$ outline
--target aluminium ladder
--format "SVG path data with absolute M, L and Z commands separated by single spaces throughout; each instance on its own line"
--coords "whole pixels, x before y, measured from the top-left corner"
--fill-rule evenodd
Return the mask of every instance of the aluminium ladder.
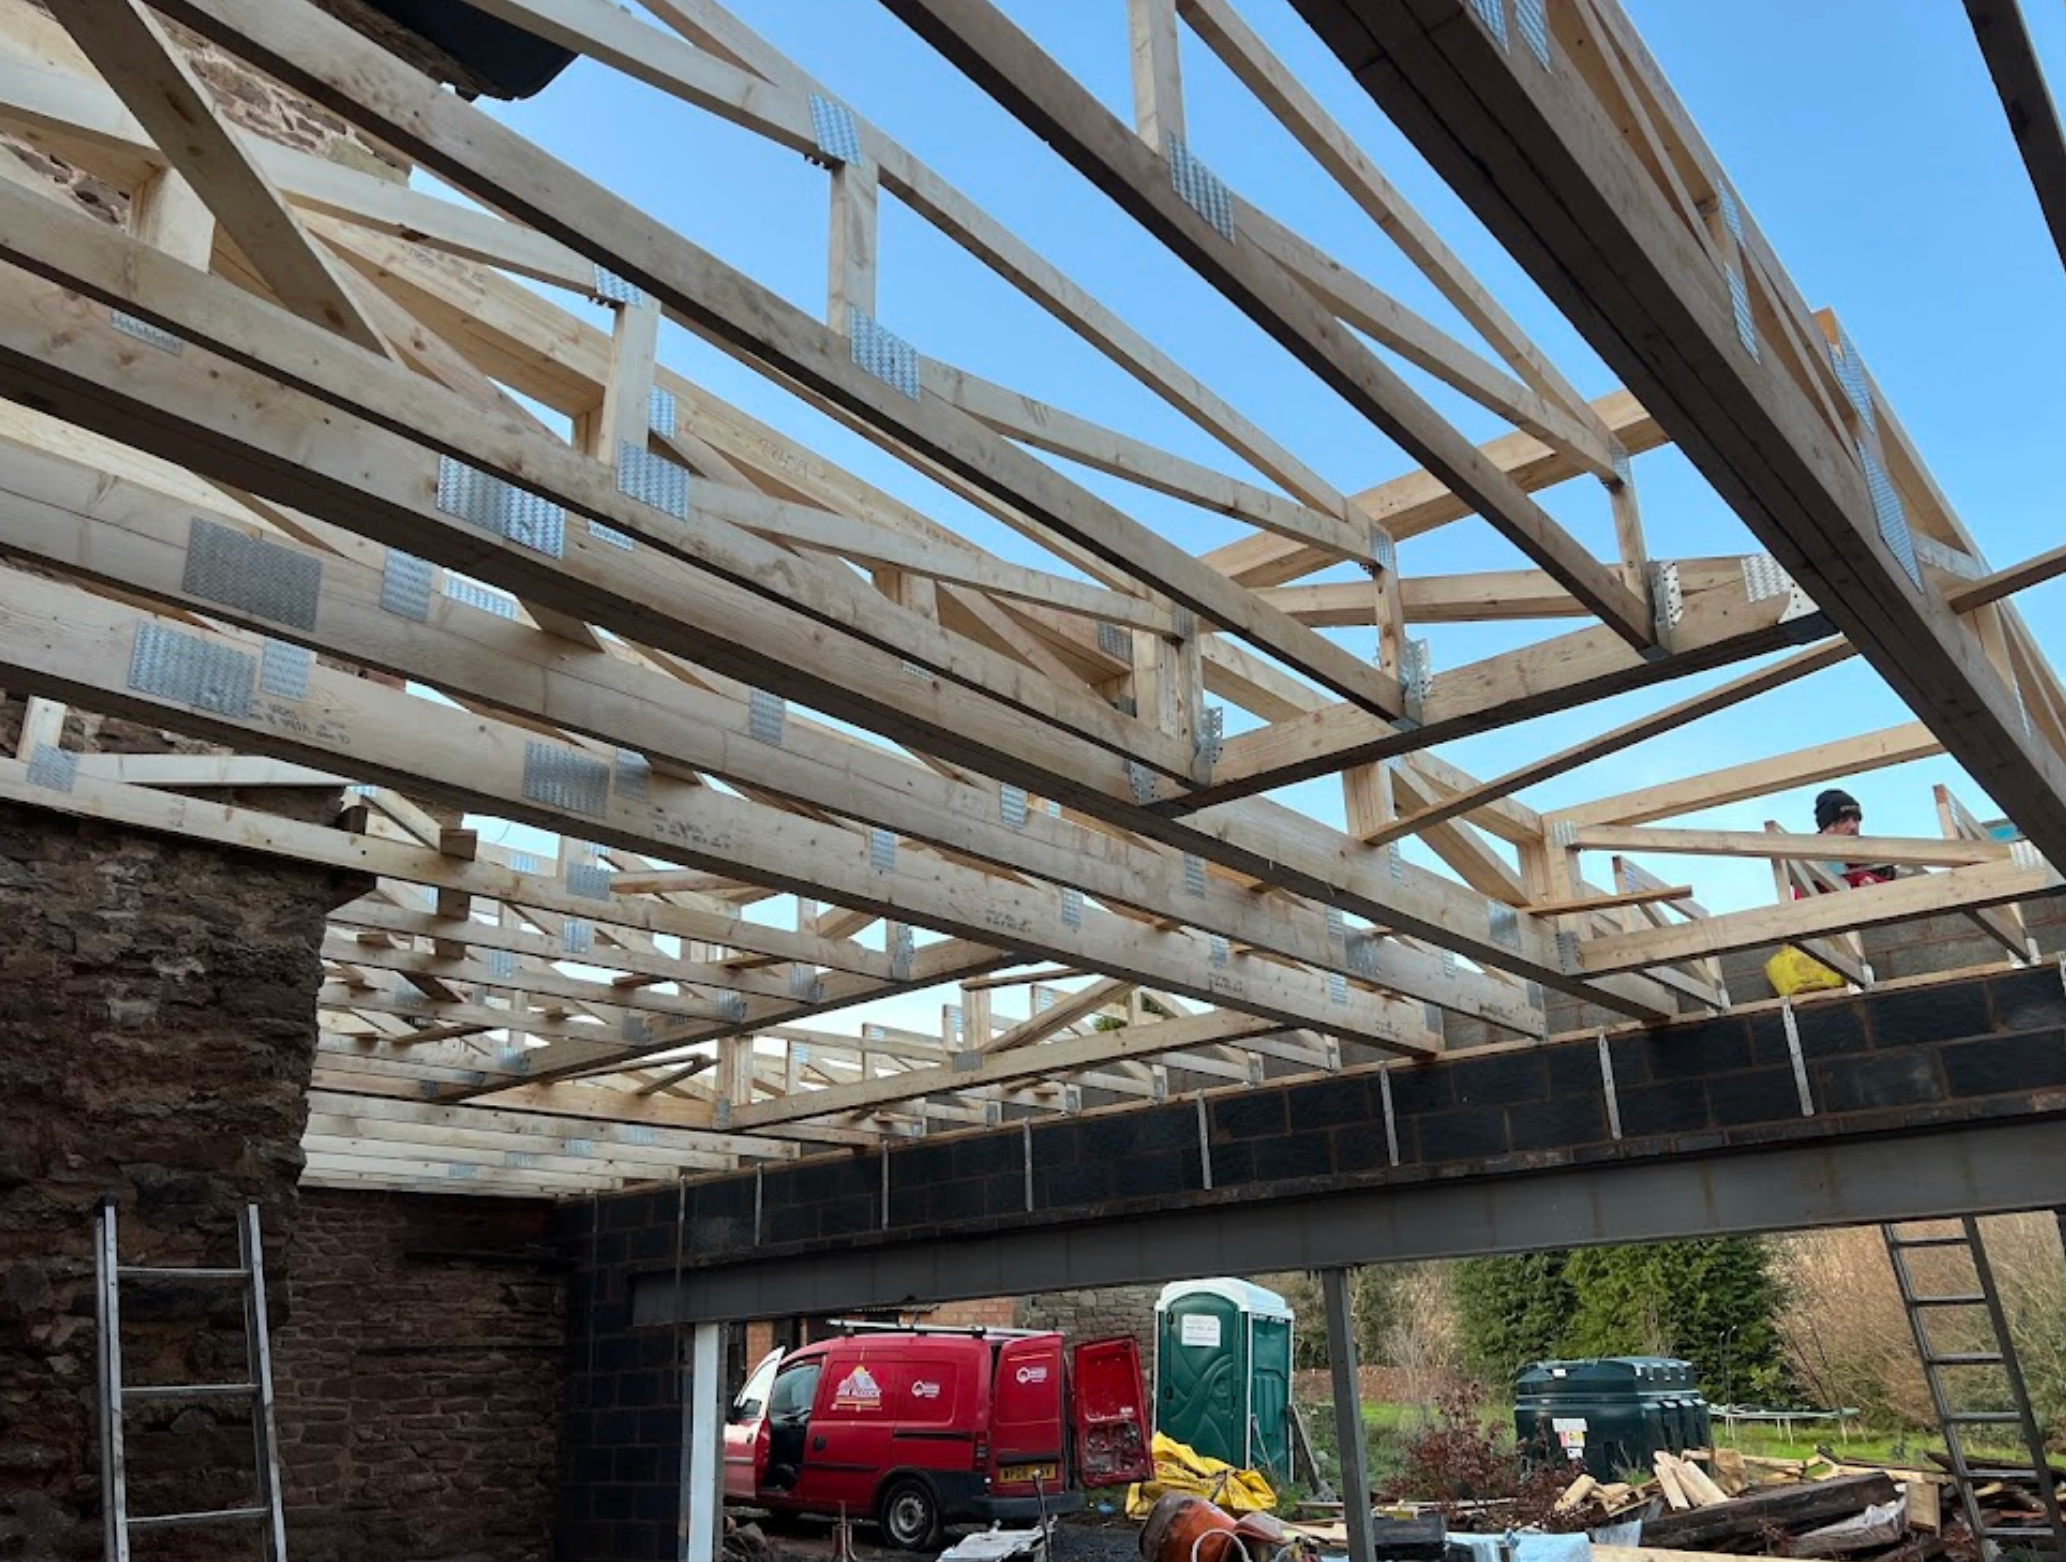
M 105 1562 L 129 1562 L 132 1532 L 209 1525 L 260 1524 L 265 1562 L 286 1562 L 281 1476 L 277 1453 L 274 1395 L 267 1326 L 258 1205 L 247 1204 L 238 1222 L 239 1264 L 234 1268 L 172 1268 L 121 1265 L 117 1257 L 115 1204 L 104 1199 L 96 1218 L 96 1257 L 99 1389 Z M 250 1404 L 259 1501 L 250 1507 L 154 1515 L 132 1515 L 128 1512 L 124 1451 L 124 1415 L 129 1404 L 156 1400 L 233 1400 Z M 124 1385 L 120 1333 L 120 1288 L 123 1283 L 225 1283 L 242 1291 L 247 1365 L 244 1382 L 219 1384 Z
M 2044 1551 L 2066 1562 L 2066 1529 L 2044 1439 L 2029 1398 L 1993 1272 L 1975 1216 L 1963 1216 L 1957 1233 L 1906 1232 L 1901 1223 L 1883 1223 L 1881 1230 L 1947 1450 L 1949 1467 L 1968 1526 L 1988 1559 L 2007 1551 Z M 2037 1525 L 1989 1524 L 1975 1490 L 1993 1479 L 2029 1484 L 2042 1502 L 2045 1522 Z M 1943 1293 L 1919 1292 L 1907 1255 L 1918 1248 L 1964 1253 L 1972 1271 L 1970 1286 Z M 1983 1310 L 1993 1337 L 1993 1348 L 1975 1351 L 1938 1351 L 1932 1343 L 1926 1316 L 1972 1311 Z M 2005 1378 L 2012 1409 L 1961 1410 L 1945 1369 L 1999 1369 Z M 1967 1429 L 2015 1428 L 2030 1458 L 2028 1466 L 1970 1460 L 1964 1447 Z

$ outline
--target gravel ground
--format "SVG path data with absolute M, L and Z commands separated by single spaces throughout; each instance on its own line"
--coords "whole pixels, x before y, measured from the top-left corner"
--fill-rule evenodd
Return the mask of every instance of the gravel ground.
M 1121 1515 L 1086 1513 L 1067 1517 L 1059 1523 L 1050 1562 L 1139 1562 L 1139 1525 Z M 797 1519 L 771 1530 L 761 1521 L 776 1562 L 825 1562 L 832 1554 L 832 1525 L 823 1521 Z M 855 1523 L 854 1549 L 858 1562 L 923 1562 L 923 1554 L 883 1546 L 881 1534 L 871 1524 Z M 974 1531 L 964 1528 L 949 1528 L 948 1543 Z

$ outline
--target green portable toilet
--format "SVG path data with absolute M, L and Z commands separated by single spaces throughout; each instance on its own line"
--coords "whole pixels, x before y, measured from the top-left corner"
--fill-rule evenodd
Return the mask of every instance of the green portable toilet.
M 1290 1407 L 1293 1313 L 1281 1296 L 1237 1278 L 1169 1284 L 1158 1299 L 1155 1362 L 1157 1430 L 1205 1455 L 1239 1467 L 1259 1469 L 1276 1485 L 1288 1480 L 1290 1468 Z

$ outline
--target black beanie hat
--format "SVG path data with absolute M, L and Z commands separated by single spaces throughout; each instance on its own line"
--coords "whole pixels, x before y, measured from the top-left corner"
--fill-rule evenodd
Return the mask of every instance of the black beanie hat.
M 1814 814 L 1817 830 L 1825 830 L 1838 819 L 1848 812 L 1857 813 L 1862 821 L 1862 808 L 1850 794 L 1840 789 L 1831 788 L 1822 792 L 1815 799 Z

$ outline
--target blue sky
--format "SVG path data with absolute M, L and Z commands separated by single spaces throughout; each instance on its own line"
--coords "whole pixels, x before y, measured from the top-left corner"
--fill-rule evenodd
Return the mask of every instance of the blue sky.
M 2061 533 L 2053 455 L 2066 398 L 2066 283 L 1960 7 L 1931 0 L 1734 0 L 1726 7 L 1628 0 L 1635 21 L 1810 303 L 1834 305 L 1945 490 L 1996 565 L 2054 545 Z M 879 6 L 856 0 L 748 0 L 741 16 L 1340 487 L 1351 491 L 1411 469 L 1406 458 Z M 824 307 L 825 174 L 796 156 L 583 61 L 537 100 L 497 111 L 583 171 L 603 177 L 697 242 L 814 313 Z M 1211 441 L 910 213 L 884 202 L 880 318 L 924 351 L 1191 457 L 1252 478 Z M 1184 39 L 1191 145 L 1234 188 L 1467 341 L 1469 330 L 1194 39 Z M 1240 0 L 1241 10 L 1588 396 L 1611 390 L 1615 379 L 1375 109 L 1282 0 Z M 1853 664 L 1524 794 L 1551 806 L 1896 723 L 1907 713 L 1867 668 Z M 664 351 L 676 366 L 1009 557 L 1052 561 L 760 378 L 672 329 Z M 1121 116 L 1129 115 L 1125 14 L 1121 0 L 1015 1 L 1005 8 Z M 1667 450 L 1637 461 L 1653 555 L 1753 552 L 1756 543 L 1683 460 Z M 1578 740 L 1727 673 L 1449 746 L 1447 757 L 1482 774 Z M 1947 761 L 1860 778 L 1871 826 L 1893 833 L 1936 834 L 1930 783 L 1948 781 L 1977 813 L 1992 807 Z M 1484 525 L 1468 521 L 1406 545 L 1407 573 L 1504 568 L 1521 560 Z M 1071 474 L 1196 551 L 1236 534 L 1225 521 L 1074 468 Z M 1710 905 L 1749 905 L 1771 897 L 1763 865 L 1657 860 L 1652 867 L 1696 882 Z M 1437 670 L 1572 627 L 1567 624 L 1433 628 Z M 1612 544 L 1603 492 L 1577 482 L 1547 498 L 1549 508 L 1601 552 Z M 1768 816 L 1805 827 L 1806 794 L 1694 817 L 1754 829 Z M 2043 643 L 2058 657 L 2066 586 L 2055 582 L 2021 599 Z M 2027 8 L 2056 81 L 2066 81 L 2066 11 L 2044 2 Z M 1487 413 L 1417 381 L 1475 439 L 1503 431 Z M 1338 788 L 1330 780 L 1295 789 L 1286 800 L 1338 821 Z

